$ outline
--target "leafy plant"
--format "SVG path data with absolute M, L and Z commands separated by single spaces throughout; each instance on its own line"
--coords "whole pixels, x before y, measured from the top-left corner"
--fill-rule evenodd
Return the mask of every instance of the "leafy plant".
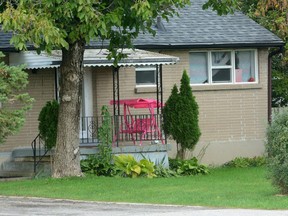
M 120 155 L 114 157 L 114 163 L 117 169 L 120 170 L 121 174 L 121 175 L 134 178 L 141 176 L 144 176 L 150 178 L 156 177 L 155 173 L 154 164 L 154 163 L 146 159 L 143 159 L 138 162 L 132 155 Z
M 162 178 L 160 177 L 164 178 L 175 177 L 179 177 L 179 176 L 176 171 L 173 170 L 168 168 L 165 168 L 163 165 L 159 164 L 160 165 L 156 165 L 155 168 L 155 174 L 157 177 L 158 178 Z
M 257 167 L 264 166 L 266 164 L 266 160 L 265 157 L 259 156 L 257 157 L 250 158 L 248 157 L 237 157 L 234 159 L 224 164 L 225 167 L 234 167 L 238 168 L 253 167 Z
M 199 164 L 197 158 L 193 157 L 192 159 L 188 160 L 170 159 L 169 160 L 170 168 L 175 171 L 176 171 L 177 174 L 184 176 L 190 175 L 207 174 L 209 173 L 209 170 L 207 166 Z
M 56 145 L 57 134 L 58 114 L 59 110 L 59 106 L 58 101 L 54 100 L 52 101 L 48 101 L 41 111 L 38 118 L 39 123 L 38 127 L 41 139 L 43 139 L 45 143 L 45 147 L 50 150 L 51 149 Z
M 270 175 L 269 175 L 274 185 L 275 185 L 280 189 L 282 194 L 288 194 L 288 111 L 286 110 L 282 112 L 275 115 L 271 124 L 267 130 L 267 142 L 266 146 L 267 156 L 267 164 L 268 170 Z
M 98 151 L 97 155 L 103 163 L 110 164 L 111 164 L 112 158 L 112 131 L 111 116 L 108 110 L 108 107 L 104 105 L 102 108 L 101 117 L 102 115 L 102 124 L 101 126 L 98 130 L 98 137 L 100 141 L 99 145 L 98 146 Z
M 102 117 L 102 124 L 100 128 L 98 130 L 98 137 L 100 141 L 97 153 L 94 155 L 89 156 L 87 159 L 83 160 L 80 162 L 81 168 L 82 171 L 87 173 L 94 174 L 99 176 L 103 175 L 104 176 L 112 176 L 116 175 L 116 170 L 113 163 L 112 162 L 112 133 L 111 116 L 108 110 L 108 106 L 103 106 L 101 115 Z
M 95 155 L 91 155 L 87 157 L 89 158 L 80 161 L 81 168 L 82 172 L 83 172 L 96 175 L 99 176 L 109 176 L 111 177 L 116 175 L 117 174 L 117 170 L 115 168 L 113 164 L 109 163 L 103 163 L 103 162 L 100 158 Z

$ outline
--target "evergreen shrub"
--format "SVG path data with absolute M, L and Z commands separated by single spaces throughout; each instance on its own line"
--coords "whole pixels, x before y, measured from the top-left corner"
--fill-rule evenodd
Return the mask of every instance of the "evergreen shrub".
M 168 99 L 163 109 L 163 115 L 164 123 L 163 127 L 165 134 L 169 136 L 175 140 L 177 144 L 177 156 L 184 159 L 186 149 L 193 149 L 197 143 L 199 139 L 201 134 L 199 126 L 199 122 L 198 117 L 199 113 L 198 109 L 198 105 L 192 93 L 192 90 L 190 86 L 190 79 L 185 70 L 184 69 L 181 81 L 180 92 L 175 84 L 173 88 L 171 94 Z M 179 144 L 181 147 L 179 150 Z
M 38 127 L 41 139 L 45 142 L 45 147 L 49 150 L 53 148 L 56 144 L 57 132 L 58 116 L 59 110 L 59 103 L 55 100 L 51 101 L 48 101 L 41 111 L 38 118 L 39 123 Z
M 269 172 L 269 176 L 272 180 L 273 184 L 277 186 L 283 194 L 288 194 L 288 111 L 287 110 L 275 115 L 271 124 L 267 130 L 267 141 L 266 145 L 267 157 L 267 164 Z

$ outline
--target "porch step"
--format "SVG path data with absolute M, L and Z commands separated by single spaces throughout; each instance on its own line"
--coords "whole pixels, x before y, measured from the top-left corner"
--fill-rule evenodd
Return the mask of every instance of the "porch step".
M 0 165 L 0 177 L 30 177 L 34 175 L 34 164 L 31 162 L 24 162 L 10 161 L 6 161 Z
M 25 177 L 25 178 L 29 177 L 30 178 L 34 176 L 34 173 L 32 172 L 22 171 L 16 170 L 18 171 L 6 171 L 0 170 L 0 179 L 15 178 L 20 178 Z
M 19 148 L 21 149 L 16 149 L 9 153 L 3 154 L 2 152 L 0 155 L 0 179 L 2 180 L 10 178 L 28 177 L 30 178 L 34 176 L 34 165 L 33 152 L 31 148 Z M 44 157 L 40 164 L 38 165 L 37 170 L 37 176 L 46 176 L 50 175 L 51 172 L 50 167 L 50 157 L 48 156 L 49 157 Z

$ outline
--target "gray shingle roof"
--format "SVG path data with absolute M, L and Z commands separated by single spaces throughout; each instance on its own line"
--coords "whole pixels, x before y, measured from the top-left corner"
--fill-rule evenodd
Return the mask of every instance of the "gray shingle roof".
M 158 31 L 154 38 L 148 34 L 139 36 L 134 43 L 136 47 L 140 48 L 144 47 L 167 48 L 172 46 L 177 47 L 191 47 L 189 48 L 198 47 L 231 47 L 244 46 L 249 47 L 254 46 L 278 46 L 283 44 L 282 40 L 275 35 L 246 16 L 239 12 L 232 15 L 218 16 L 216 12 L 209 10 L 202 10 L 202 6 L 205 2 L 205 0 L 192 0 L 192 5 L 184 8 L 179 11 L 180 16 L 171 18 L 169 22 L 163 21 L 166 31 Z
M 134 45 L 138 48 L 185 48 L 193 48 L 224 47 L 273 47 L 283 45 L 283 41 L 275 35 L 246 16 L 239 12 L 232 15 L 219 16 L 214 12 L 210 10 L 202 10 L 202 6 L 206 0 L 191 0 L 192 5 L 179 10 L 179 17 L 175 16 L 168 21 L 162 20 L 162 21 L 166 31 L 155 29 L 157 32 L 154 38 L 149 34 L 142 34 L 134 41 Z M 10 43 L 11 33 L 5 33 L 0 31 L 0 50 L 13 49 L 13 47 Z M 94 48 L 99 48 L 102 44 L 93 42 L 89 45 Z
M 14 49 L 13 45 L 10 45 L 10 40 L 12 36 L 12 33 L 8 32 L 10 33 L 7 33 L 0 31 L 0 50 L 7 50 Z

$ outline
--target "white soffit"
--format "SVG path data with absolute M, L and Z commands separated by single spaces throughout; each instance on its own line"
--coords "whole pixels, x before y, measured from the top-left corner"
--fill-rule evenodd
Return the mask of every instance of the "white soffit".
M 36 51 L 23 51 L 25 52 L 13 53 L 9 53 L 9 66 L 25 65 L 25 68 L 28 69 L 32 69 L 51 68 L 55 68 L 60 66 L 59 61 L 61 60 L 58 58 L 56 58 L 52 56 L 45 53 L 37 54 Z M 58 62 L 58 64 L 53 64 L 54 60 Z
M 61 51 L 52 51 L 51 55 L 44 52 L 38 55 L 35 51 L 27 51 L 16 53 L 10 53 L 9 58 L 9 62 L 11 66 L 20 65 L 24 64 L 27 69 L 53 68 L 59 67 L 62 60 Z M 120 51 L 128 56 L 121 60 L 118 64 L 118 66 L 125 66 L 158 65 L 163 64 L 161 65 L 175 64 L 179 59 L 178 57 L 137 49 L 134 50 L 130 49 L 124 49 Z M 107 57 L 109 53 L 107 49 L 86 49 L 84 53 L 84 67 L 94 67 L 113 66 L 113 60 L 108 60 Z

